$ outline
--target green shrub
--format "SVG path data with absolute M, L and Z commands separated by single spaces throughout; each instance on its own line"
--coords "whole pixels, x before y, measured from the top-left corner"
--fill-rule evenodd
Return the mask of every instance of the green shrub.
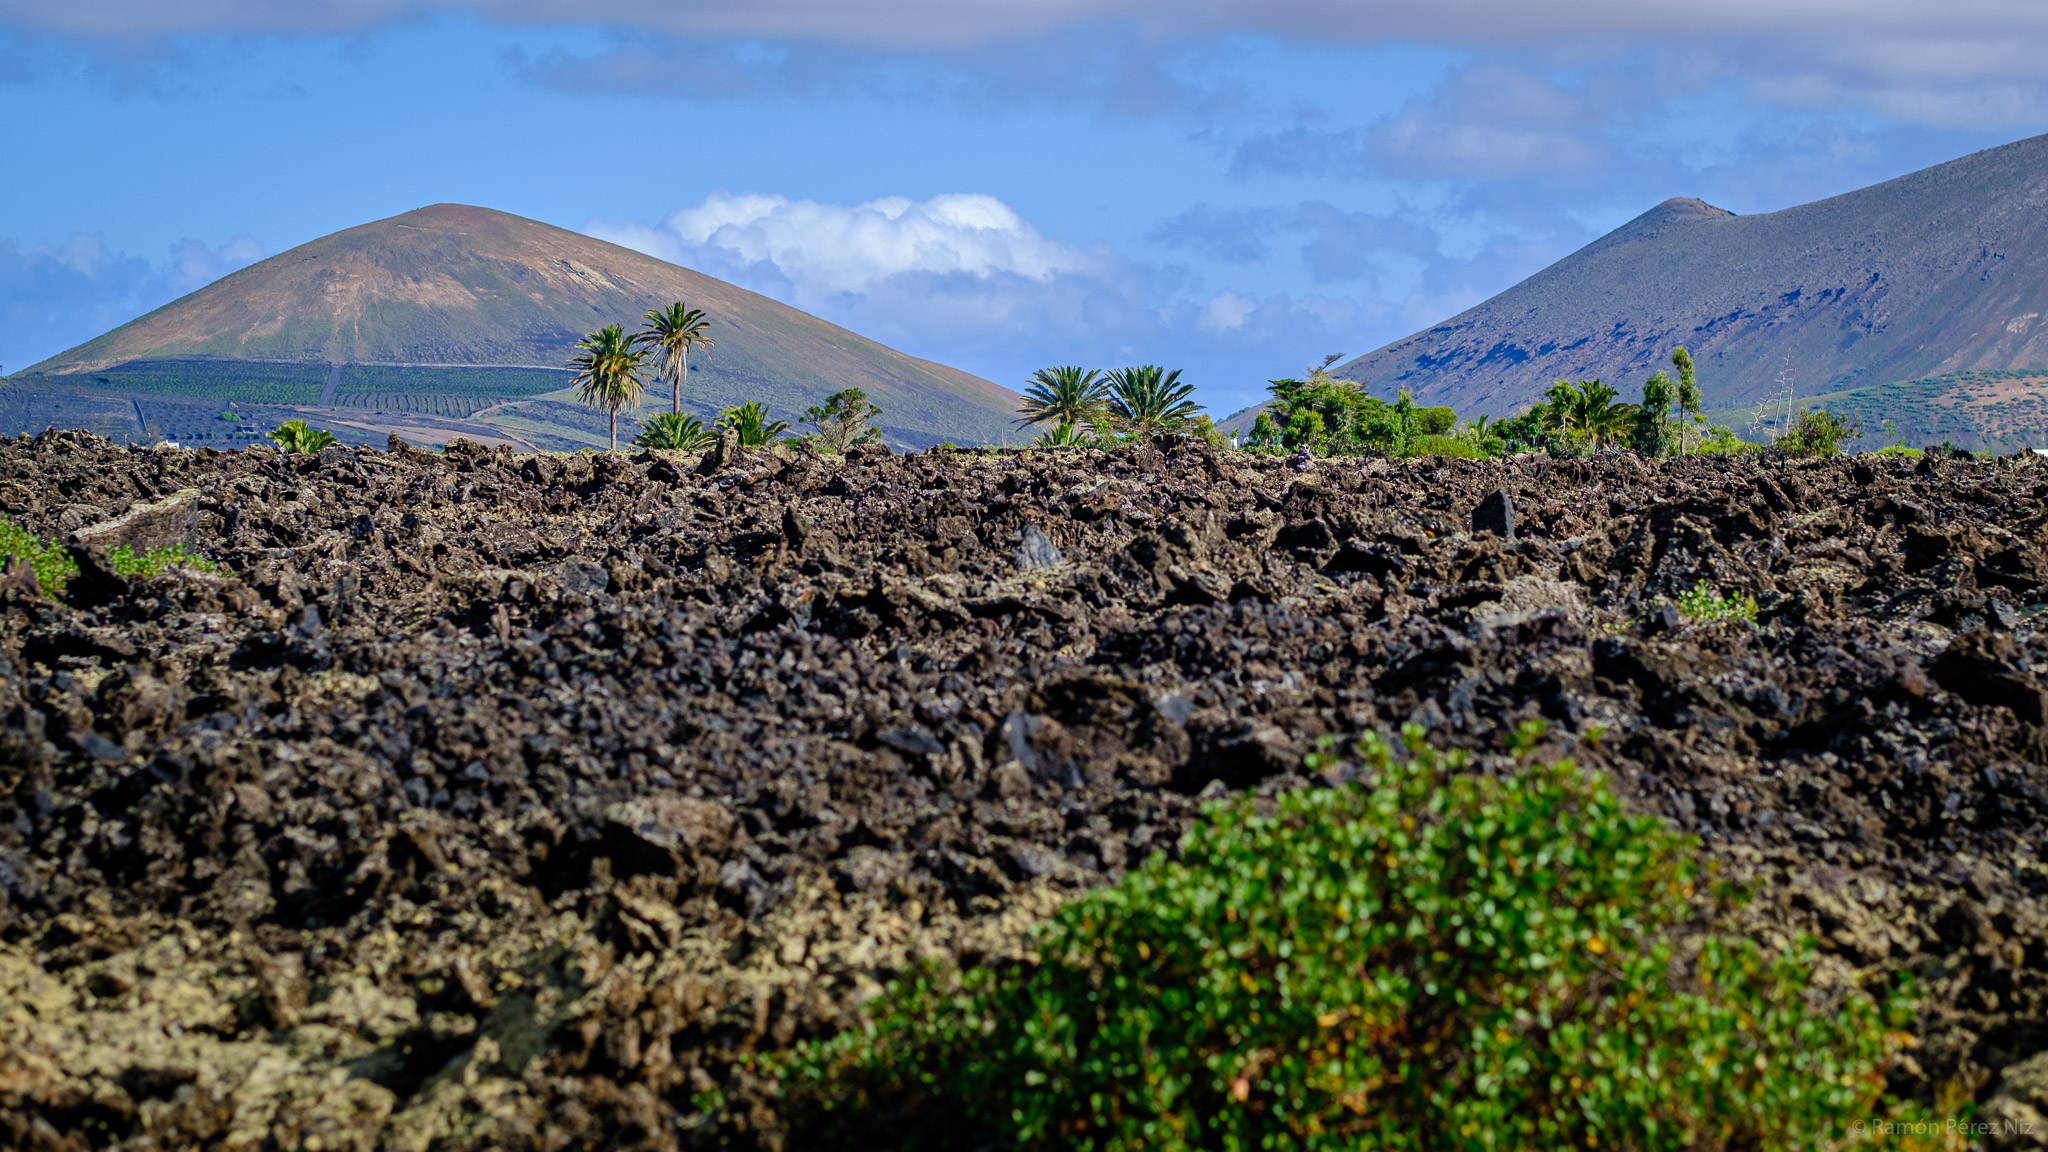
M 1412 457 L 1433 455 L 1469 459 L 1486 459 L 1489 454 L 1481 447 L 1467 440 L 1447 435 L 1427 434 L 1418 436 L 1411 440 L 1405 455 Z
M 1824 457 L 1838 454 L 1843 441 L 1860 438 L 1863 433 L 1859 421 L 1824 409 L 1812 410 L 1802 409 L 1791 428 L 1776 440 L 1776 446 L 1790 455 L 1804 457 Z
M 1700 442 L 1695 451 L 1700 454 L 1738 455 L 1760 451 L 1762 446 L 1739 437 L 1730 429 L 1724 426 L 1713 426 L 1705 438 Z
M 125 577 L 141 576 L 152 577 L 172 568 L 187 568 L 207 572 L 217 571 L 217 565 L 206 557 L 189 551 L 183 543 L 150 548 L 139 557 L 129 545 L 119 545 L 109 554 L 109 562 L 115 574 Z
M 312 454 L 336 443 L 336 439 L 332 433 L 326 430 L 313 429 L 301 420 L 292 420 L 281 425 L 267 435 L 288 453 Z
M 0 516 L 0 557 L 12 556 L 30 565 L 41 591 L 52 600 L 61 596 L 69 580 L 80 572 L 75 561 L 63 546 L 42 540 L 4 516 Z
M 1677 609 L 1682 616 L 1699 623 L 1727 619 L 1738 619 L 1755 622 L 1759 609 L 1754 597 L 1746 594 L 1738 596 L 1719 594 L 1702 578 L 1689 590 L 1680 594 L 1676 602 Z
M 1887 1029 L 1887 1012 L 1861 992 L 1822 997 L 1813 986 L 1809 944 L 1773 956 L 1750 941 L 1702 935 L 1690 841 L 1656 818 L 1626 815 L 1604 782 L 1564 761 L 1500 777 L 1473 772 L 1462 753 L 1440 754 L 1410 725 L 1403 760 L 1378 737 L 1357 746 L 1369 782 L 1288 794 L 1265 816 L 1249 798 L 1212 803 L 1175 862 L 1156 855 L 1117 886 L 1072 900 L 1041 927 L 1032 964 L 911 975 L 870 1004 L 864 1024 L 772 1063 L 797 1132 L 844 1144 L 923 1107 L 977 1130 L 948 1132 L 955 1145 L 1098 1150 L 1295 1149 L 1822 1148 L 1843 1137 L 1845 1123 L 1881 1114 L 1885 1069 L 1905 1037 Z

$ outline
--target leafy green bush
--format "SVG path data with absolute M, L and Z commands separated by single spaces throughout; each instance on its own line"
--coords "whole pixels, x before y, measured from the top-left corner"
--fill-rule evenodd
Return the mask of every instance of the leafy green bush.
M 191 551 L 182 543 L 152 548 L 138 556 L 132 547 L 125 545 L 117 546 L 109 555 L 110 565 L 115 574 L 125 577 L 141 576 L 152 577 L 172 568 L 187 568 L 207 572 L 217 571 L 217 565 L 205 557 Z
M 1677 609 L 1682 616 L 1699 623 L 1727 619 L 1739 619 L 1753 622 L 1757 619 L 1758 608 L 1754 597 L 1746 594 L 1738 596 L 1719 594 L 1702 578 L 1689 590 L 1680 594 L 1676 602 Z
M 1405 760 L 1374 736 L 1357 746 L 1370 781 L 1286 795 L 1268 816 L 1249 798 L 1212 803 L 1175 862 L 1158 855 L 1115 887 L 1072 900 L 1040 929 L 1033 964 L 909 976 L 871 1004 L 864 1024 L 774 1063 L 796 1130 L 841 1144 L 922 1107 L 961 1116 L 973 1132 L 948 1130 L 956 1145 L 1097 1150 L 1296 1149 L 1819 1148 L 1843 1137 L 1846 1122 L 1877 1114 L 1887 1065 L 1905 1038 L 1888 1029 L 1888 1012 L 1860 992 L 1824 997 L 1814 988 L 1808 944 L 1774 957 L 1750 941 L 1689 933 L 1701 927 L 1690 841 L 1656 818 L 1628 816 L 1602 780 L 1564 761 L 1498 777 L 1472 771 L 1462 753 L 1439 754 L 1410 725 Z
M 1468 440 L 1446 435 L 1426 434 L 1414 438 L 1409 444 L 1405 455 L 1413 457 L 1433 455 L 1468 459 L 1485 459 L 1490 455 L 1481 447 Z
M 1726 426 L 1712 426 L 1705 439 L 1694 450 L 1700 454 L 1738 455 L 1760 451 L 1761 445 L 1742 439 Z
M 75 561 L 64 547 L 41 539 L 5 516 L 0 516 L 0 557 L 12 556 L 30 565 L 42 593 L 54 599 L 61 596 L 69 580 L 80 572 Z
M 1863 435 L 1860 421 L 1823 409 L 1814 410 L 1802 409 L 1791 428 L 1777 439 L 1776 446 L 1790 455 L 1805 457 L 1822 457 L 1838 455 L 1842 442 L 1859 438 Z
M 1921 457 L 1925 453 L 1921 449 L 1909 447 L 1902 444 L 1892 444 L 1878 449 L 1872 454 L 1877 456 L 1913 458 Z
M 716 433 L 694 416 L 672 412 L 657 414 L 644 421 L 640 432 L 631 443 L 642 448 L 679 451 L 694 451 L 707 447 L 716 437 Z
M 312 454 L 336 443 L 336 439 L 330 431 L 310 428 L 303 420 L 292 420 L 281 425 L 267 435 L 288 453 Z

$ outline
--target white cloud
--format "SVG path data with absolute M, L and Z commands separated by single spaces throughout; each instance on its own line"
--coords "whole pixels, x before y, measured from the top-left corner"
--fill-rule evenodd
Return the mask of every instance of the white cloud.
M 837 295 L 868 293 L 897 276 L 1015 278 L 1044 285 L 1063 275 L 1100 273 L 1107 266 L 1105 257 L 1047 239 L 1000 199 L 984 194 L 944 194 L 921 201 L 891 196 L 851 206 L 759 194 L 718 193 L 671 214 L 660 226 L 593 224 L 588 233 L 679 263 L 737 273 L 744 279 L 784 283 L 798 303 L 812 304 Z
M 1203 315 L 1201 326 L 1210 331 L 1220 333 L 1241 330 L 1257 307 L 1257 301 L 1234 291 L 1224 290 L 1211 299 Z

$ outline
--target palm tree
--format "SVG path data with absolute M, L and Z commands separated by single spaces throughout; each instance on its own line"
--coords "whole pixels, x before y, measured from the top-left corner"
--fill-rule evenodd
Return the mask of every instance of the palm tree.
M 1098 371 L 1077 366 L 1063 366 L 1037 370 L 1026 388 L 1017 423 L 1021 425 L 1045 424 L 1078 426 L 1097 422 L 1101 419 L 1107 395 L 1107 387 Z
M 1087 446 L 1090 442 L 1088 434 L 1082 431 L 1077 424 L 1070 422 L 1063 422 L 1040 434 L 1033 440 L 1033 446 L 1040 448 L 1063 448 Z
M 694 416 L 677 413 L 666 413 L 657 415 L 644 422 L 642 430 L 633 440 L 634 445 L 644 448 L 679 451 L 693 451 L 706 447 L 715 437 L 715 433 Z
M 1620 440 L 1630 431 L 1635 413 L 1635 405 L 1614 403 L 1619 394 L 1598 379 L 1577 382 L 1557 381 L 1545 395 L 1551 421 L 1561 429 L 1585 436 L 1595 449 Z
M 739 446 L 748 447 L 765 446 L 789 428 L 788 421 L 768 421 L 768 410 L 760 402 L 750 401 L 741 406 L 724 410 L 718 423 L 720 427 L 733 429 Z
M 627 336 L 619 325 L 610 325 L 585 337 L 576 344 L 581 351 L 568 362 L 578 373 L 572 382 L 583 402 L 606 410 L 610 418 L 611 450 L 616 454 L 618 417 L 620 411 L 638 404 L 644 392 L 643 372 L 649 352 L 635 346 L 634 339 Z
M 652 346 L 656 351 L 658 373 L 672 384 L 672 413 L 680 414 L 680 394 L 687 380 L 687 355 L 692 345 L 708 351 L 716 342 L 706 336 L 710 322 L 701 310 L 688 308 L 680 301 L 666 307 L 649 310 L 643 318 L 647 326 L 634 337 L 635 342 Z
M 1179 382 L 1179 369 L 1167 371 L 1155 364 L 1111 370 L 1107 377 L 1109 397 L 1108 412 L 1110 419 L 1120 430 L 1136 434 L 1146 434 L 1177 428 L 1191 421 L 1202 407 L 1191 400 L 1193 386 Z

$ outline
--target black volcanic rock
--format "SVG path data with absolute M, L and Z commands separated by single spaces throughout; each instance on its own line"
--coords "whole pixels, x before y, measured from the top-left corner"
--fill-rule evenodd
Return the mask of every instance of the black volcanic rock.
M 46 537 L 68 518 L 107 522 L 187 489 L 201 492 L 190 539 L 223 570 L 114 581 L 87 607 L 0 587 L 0 1057 L 0 1147 L 589 1149 L 824 1146 L 782 1117 L 757 1057 L 851 1026 L 865 997 L 924 957 L 971 965 L 1017 961 L 1050 908 L 1175 846 L 1208 795 L 1312 787 L 1303 754 L 1413 720 L 1489 773 L 1513 769 L 1504 738 L 1529 719 L 1549 725 L 1540 750 L 1609 773 L 1626 802 L 1695 833 L 1723 878 L 1756 890 L 1730 927 L 1767 939 L 1814 934 L 1824 979 L 1888 987 L 1916 975 L 1919 1045 L 1892 1085 L 1906 1095 L 2014 1093 L 2048 1043 L 2048 641 L 2027 609 L 2048 601 L 2048 466 L 1956 459 L 1923 476 L 1903 460 L 1318 461 L 1312 469 L 1174 440 L 1128 452 L 732 454 L 706 474 L 667 455 L 522 457 L 498 449 L 328 455 L 130 451 L 75 432 L 0 443 L 9 514 Z M 1759 621 L 1689 622 L 1668 603 L 1700 580 L 1757 599 Z M 1516 536 L 1465 531 L 1486 501 L 1513 504 Z M 1014 553 L 1032 528 L 1065 562 L 1018 571 Z

